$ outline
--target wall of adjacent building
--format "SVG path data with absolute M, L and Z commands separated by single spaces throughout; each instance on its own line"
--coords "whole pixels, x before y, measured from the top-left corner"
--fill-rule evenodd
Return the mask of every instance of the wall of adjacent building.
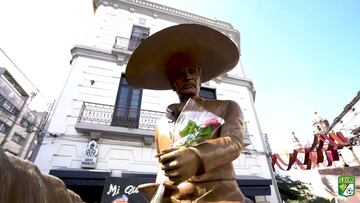
M 331 130 L 337 132 L 342 132 L 343 135 L 348 139 L 355 136 L 356 135 L 352 134 L 352 133 L 355 129 L 360 127 L 360 91 L 359 91 L 352 101 L 344 107 L 343 111 L 331 126 L 332 126 Z M 358 166 L 360 163 L 360 147 L 358 146 L 354 146 L 351 151 L 349 148 L 345 148 L 341 150 L 342 158 L 343 156 L 343 161 L 335 162 L 334 165 L 340 167 L 342 166 L 346 163 L 351 166 Z
M 28 159 L 32 152 L 33 148 L 36 143 L 37 136 L 42 122 L 44 117 L 43 113 L 39 113 L 29 110 L 27 103 L 27 98 L 20 95 L 17 91 L 15 87 L 2 76 L 0 74 L 0 88 L 1 86 L 0 94 L 1 98 L 0 107 L 0 125 L 2 126 L 2 130 L 0 132 L 0 143 L 2 143 L 1 147 L 7 151 L 21 158 Z M 22 123 L 25 118 L 27 124 Z M 16 113 L 15 114 L 13 110 L 16 109 Z

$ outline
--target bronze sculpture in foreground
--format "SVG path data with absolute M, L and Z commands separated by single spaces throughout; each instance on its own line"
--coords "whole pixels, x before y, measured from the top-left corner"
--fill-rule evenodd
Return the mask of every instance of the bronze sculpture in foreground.
M 0 202 L 5 203 L 21 203 L 25 202 L 28 203 L 82 203 L 81 197 L 70 190 L 68 190 L 62 180 L 54 176 L 45 174 L 41 174 L 37 166 L 30 162 L 19 158 L 9 153 L 5 153 L 1 147 L 0 149 Z
M 190 98 L 210 112 L 224 119 L 225 123 L 207 140 L 195 146 L 189 147 L 181 147 L 177 149 L 170 149 L 169 145 L 172 141 L 166 136 L 157 135 L 155 139 L 161 168 L 170 181 L 166 185 L 165 195 L 162 202 L 249 202 L 243 195 L 238 187 L 232 161 L 238 157 L 243 147 L 243 117 L 240 108 L 236 102 L 228 100 L 203 99 L 198 96 L 201 83 L 208 81 L 232 69 L 237 63 L 239 59 L 238 48 L 229 38 L 217 31 L 205 26 L 194 24 L 182 24 L 165 29 L 151 36 L 140 44 L 131 57 L 126 70 L 126 75 L 129 85 L 140 88 L 160 90 L 173 89 L 178 94 L 180 103 L 169 105 L 168 110 L 169 117 L 177 118 L 177 112 L 181 111 L 186 101 Z M 139 189 L 151 199 L 159 183 L 140 185 Z

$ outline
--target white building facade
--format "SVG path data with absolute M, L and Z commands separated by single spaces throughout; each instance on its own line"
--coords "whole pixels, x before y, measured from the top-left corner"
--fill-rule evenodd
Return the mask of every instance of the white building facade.
M 177 95 L 171 91 L 156 91 L 129 87 L 124 76 L 126 65 L 132 52 L 140 42 L 148 36 L 167 27 L 181 23 L 196 23 L 205 25 L 218 30 L 230 38 L 240 47 L 240 33 L 235 29 L 229 23 L 211 19 L 176 9 L 145 1 L 137 0 L 95 0 L 94 5 L 94 20 L 88 36 L 83 44 L 76 46 L 72 49 L 71 71 L 49 121 L 48 132 L 44 139 L 35 162 L 43 173 L 49 173 L 60 177 L 69 188 L 81 195 L 84 201 L 91 202 L 99 202 L 99 193 L 103 201 L 106 195 L 118 195 L 110 191 L 102 193 L 102 190 L 107 191 L 106 185 L 109 177 L 128 178 L 154 178 L 157 171 L 156 149 L 154 143 L 154 129 L 157 121 L 165 115 L 165 109 L 169 104 L 178 102 Z M 244 194 L 250 197 L 257 202 L 279 202 L 279 195 L 277 191 L 259 123 L 254 105 L 255 93 L 252 82 L 245 75 L 243 68 L 240 62 L 233 70 L 202 85 L 201 96 L 209 98 L 215 98 L 223 100 L 231 99 L 237 102 L 243 111 L 246 125 L 245 148 L 239 158 L 233 162 L 238 179 L 238 183 Z M 83 155 L 86 149 L 87 156 Z
M 348 141 L 351 148 L 348 147 L 341 150 L 342 158 L 341 162 L 335 164 L 336 168 L 344 165 L 355 166 L 359 166 L 360 164 L 360 123 L 360 91 L 358 91 L 354 98 L 344 107 L 342 112 L 334 119 L 333 123 L 329 126 L 329 131 L 342 132 L 345 137 Z

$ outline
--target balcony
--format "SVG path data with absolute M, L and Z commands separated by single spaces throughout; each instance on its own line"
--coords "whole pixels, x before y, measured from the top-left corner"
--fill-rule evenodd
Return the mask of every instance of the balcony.
M 127 63 L 132 53 L 128 48 L 130 41 L 130 39 L 118 36 L 116 36 L 114 44 L 112 50 L 112 54 L 116 56 L 119 63 Z
M 143 140 L 145 144 L 149 144 L 153 143 L 154 137 L 154 132 L 157 122 L 160 118 L 165 116 L 165 112 L 161 112 L 149 110 L 124 108 L 101 104 L 96 103 L 84 102 L 81 109 L 75 128 L 78 132 L 90 134 L 92 136 L 101 136 L 105 135 L 110 136 L 121 136 L 125 139 L 138 140 Z M 249 134 L 246 127 L 244 141 L 245 146 L 250 145 L 251 143 Z
M 84 102 L 81 109 L 75 128 L 78 132 L 88 133 L 92 136 L 113 135 L 120 135 L 124 138 L 132 139 L 143 139 L 148 144 L 153 141 L 154 137 L 154 132 L 157 122 L 161 117 L 165 116 L 165 112 L 151 111 L 152 110 L 134 109 L 124 108 L 101 104 L 94 103 Z
M 128 50 L 129 43 L 129 39 L 127 38 L 122 37 L 118 36 L 116 36 L 114 45 L 113 46 L 114 49 Z
M 247 125 L 247 122 L 245 122 L 244 125 L 244 145 L 245 147 L 252 144 L 251 141 L 250 136 Z

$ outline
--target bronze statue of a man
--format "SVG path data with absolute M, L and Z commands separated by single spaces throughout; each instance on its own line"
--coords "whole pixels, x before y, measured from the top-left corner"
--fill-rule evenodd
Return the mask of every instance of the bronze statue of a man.
M 224 119 L 225 123 L 210 138 L 198 145 L 191 147 L 183 147 L 173 150 L 169 150 L 165 143 L 171 142 L 165 141 L 166 137 L 155 137 L 161 168 L 169 179 L 176 186 L 176 190 L 166 194 L 162 202 L 245 202 L 249 201 L 243 195 L 238 187 L 232 161 L 238 157 L 243 147 L 243 116 L 239 106 L 236 102 L 228 100 L 203 99 L 198 96 L 201 83 L 208 81 L 232 69 L 237 63 L 239 59 L 239 52 L 237 46 L 227 37 L 221 33 L 208 27 L 196 24 L 181 24 L 163 30 L 151 36 L 141 43 L 130 58 L 126 71 L 126 75 L 129 85 L 141 88 L 160 90 L 173 89 L 179 95 L 180 103 L 170 105 L 168 109 L 169 117 L 176 119 L 177 113 L 181 111 L 189 97 L 202 106 L 208 111 Z M 141 188 L 150 198 L 157 184 L 151 184 Z

